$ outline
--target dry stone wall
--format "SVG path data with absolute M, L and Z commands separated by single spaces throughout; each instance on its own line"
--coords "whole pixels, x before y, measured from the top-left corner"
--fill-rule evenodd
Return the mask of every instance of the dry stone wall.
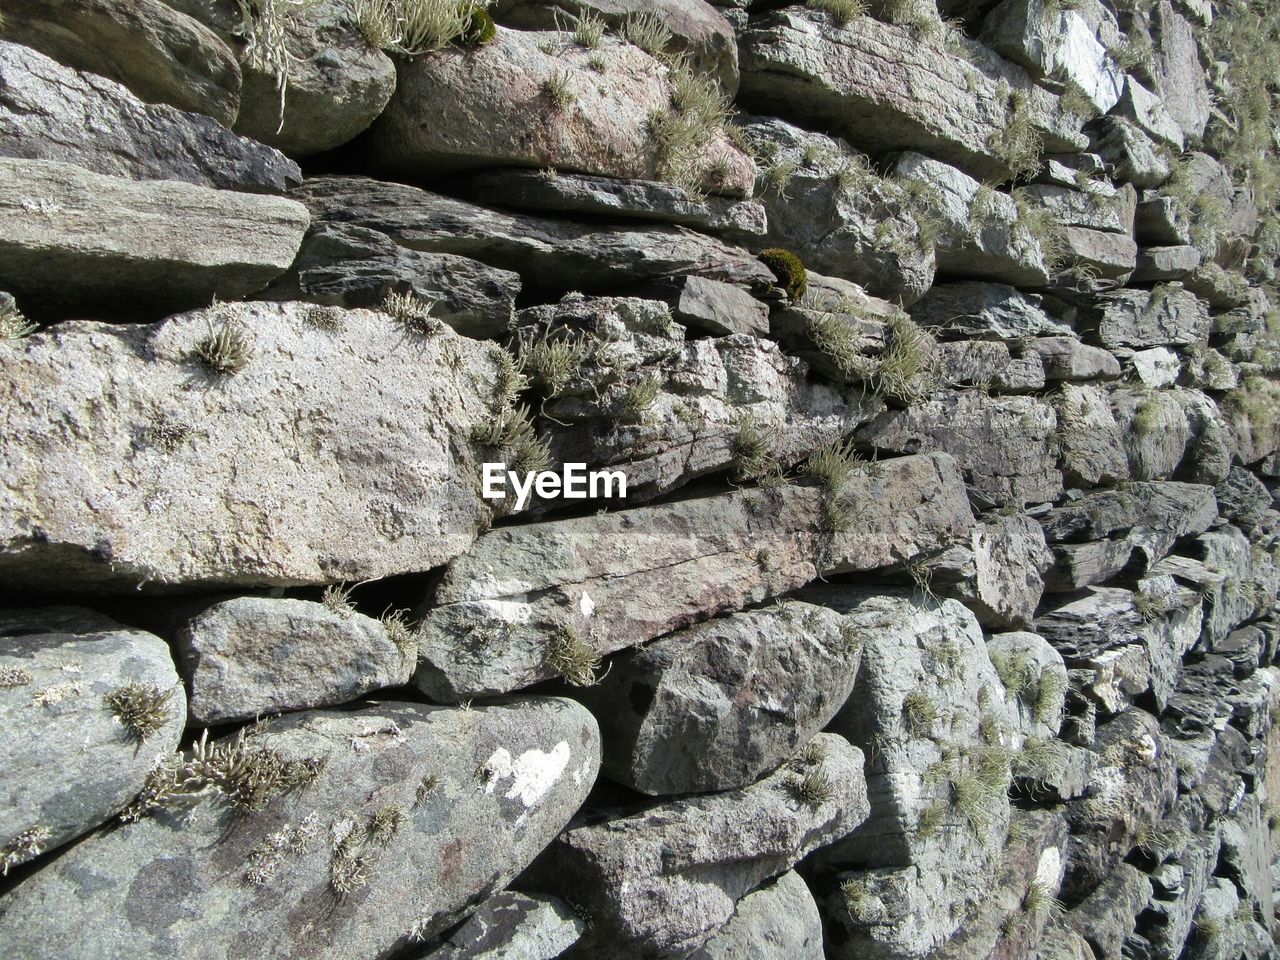
M 16 959 L 655 960 L 1254 960 L 1274 956 L 1280 776 L 1280 218 L 1280 14 L 1268 0 L 44 0 L 6 0 L 0 21 L 0 955 Z M 487 494 L 485 463 L 520 476 L 578 465 L 627 477 L 627 495 Z

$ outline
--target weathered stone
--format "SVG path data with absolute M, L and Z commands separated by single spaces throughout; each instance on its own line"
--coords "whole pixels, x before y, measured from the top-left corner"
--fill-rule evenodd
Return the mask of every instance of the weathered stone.
M 1042 596 L 1044 585 L 1041 576 L 1053 563 L 1039 523 L 1023 515 L 993 516 L 975 525 L 970 543 L 952 548 L 928 562 L 934 589 L 964 601 L 985 627 L 1005 629 L 1029 625 Z
M 1005 131 L 1019 111 L 1007 95 L 1010 85 L 1022 90 L 1024 103 L 1017 121 L 1037 126 L 1052 142 L 1080 146 L 1062 113 L 1057 97 L 1033 85 L 1020 69 L 1004 62 L 988 71 L 945 49 L 942 37 L 918 33 L 911 28 L 860 17 L 837 29 L 816 14 L 789 8 L 756 20 L 740 39 L 742 79 L 740 97 L 750 109 L 767 109 L 834 129 L 860 148 L 876 153 L 905 149 L 918 150 L 958 166 L 980 178 L 1002 180 L 1012 173 L 1000 150 Z M 891 73 L 881 69 L 884 62 L 895 64 Z
M 578 343 L 586 351 L 576 370 L 541 407 L 552 461 L 614 467 L 626 473 L 628 503 L 640 503 L 714 471 L 731 470 L 738 476 L 766 474 L 773 465 L 791 467 L 816 448 L 839 440 L 883 410 L 884 404 L 860 386 L 840 388 L 811 379 L 803 362 L 782 352 L 774 342 L 748 335 L 689 340 L 661 302 L 637 299 L 568 297 L 559 303 L 530 308 L 519 313 L 518 335 L 521 354 L 544 342 Z M 644 384 L 656 384 L 659 390 L 645 410 L 636 412 L 629 397 Z
M 556 171 L 553 177 L 545 171 L 506 169 L 499 171 L 479 173 L 472 181 L 477 198 L 482 203 L 527 210 L 604 216 L 675 223 L 742 241 L 765 234 L 767 225 L 765 208 L 759 201 L 736 200 L 718 196 L 692 197 L 681 188 L 652 180 L 624 179 Z
M 1162 957 L 1180 957 L 1192 928 L 1196 909 L 1202 898 L 1217 863 L 1219 844 L 1219 828 L 1217 824 L 1204 825 L 1202 812 L 1199 816 L 1186 812 L 1198 805 L 1198 799 L 1192 795 L 1180 797 L 1171 823 L 1189 832 L 1190 841 L 1173 854 L 1172 862 L 1166 863 L 1150 875 L 1154 891 L 1148 903 L 1144 933 Z
M 1029 392 L 1043 389 L 1045 385 L 1044 367 L 1037 354 L 1030 353 L 1014 358 L 1010 353 L 1009 347 L 1002 341 L 953 341 L 937 345 L 937 352 L 945 382 L 958 386 L 976 386 L 1003 392 Z
M 1087 179 L 1083 189 L 1074 184 L 1070 188 L 1034 184 L 1018 188 L 1016 195 L 1052 213 L 1060 224 L 1129 235 L 1133 234 L 1137 193 L 1129 183 L 1117 187 L 1104 179 Z
M 729 612 L 801 586 L 819 575 L 872 569 L 939 548 L 969 533 L 972 517 L 956 464 L 945 454 L 894 459 L 856 473 L 838 494 L 850 513 L 851 525 L 843 532 L 824 533 L 815 529 L 825 509 L 818 488 L 788 486 L 777 492 L 742 491 L 607 514 L 490 531 L 446 570 L 420 632 L 420 665 L 414 681 L 434 698 L 449 700 L 510 690 L 559 674 L 553 641 L 579 643 L 602 655 L 636 644 L 722 612 Z
M 1010 730 L 1011 711 L 974 616 L 955 600 L 921 605 L 907 592 L 873 594 L 848 586 L 807 590 L 802 597 L 839 609 L 863 641 L 863 662 L 854 693 L 830 728 L 853 740 L 876 744 L 876 758 L 867 771 L 871 816 L 848 837 L 821 851 L 818 865 L 824 872 L 852 866 L 877 872 L 858 876 L 869 882 L 880 872 L 907 868 L 906 883 L 928 885 L 917 894 L 931 907 L 926 915 L 889 911 L 889 919 L 861 898 L 846 914 L 829 917 L 846 930 L 841 956 L 885 956 L 881 941 L 911 942 L 911 949 L 902 955 L 919 956 L 949 939 L 961 922 L 965 909 L 983 895 L 993 877 L 1010 812 L 1004 785 L 972 782 L 982 739 L 978 730 L 988 722 Z M 950 802 L 953 782 L 975 802 L 961 805 Z
M 1114 116 L 1130 121 L 1155 141 L 1167 144 L 1180 152 L 1185 147 L 1185 139 L 1181 129 L 1166 109 L 1161 99 L 1136 80 L 1132 74 L 1126 78 L 1124 91 L 1113 112 Z
M 799 769 L 784 769 L 746 788 L 699 797 L 668 801 L 627 816 L 625 811 L 602 812 L 565 830 L 540 856 L 526 876 L 527 883 L 583 905 L 592 919 L 580 948 L 624 958 L 684 955 L 702 945 L 733 918 L 735 902 L 763 880 L 785 872 L 812 850 L 845 835 L 866 818 L 868 807 L 861 751 L 831 733 L 814 737 L 812 754 Z M 821 777 L 828 786 L 827 797 L 813 804 L 797 797 L 795 784 L 805 777 Z
M 792 871 L 738 900 L 733 917 L 700 949 L 689 956 L 688 960 L 736 960 L 749 956 L 764 960 L 824 960 L 822 920 L 812 894 L 801 877 Z
M 1071 336 L 1071 330 L 1068 325 L 1050 317 L 1043 308 L 1041 299 L 1033 294 L 1026 294 L 1003 284 L 968 281 L 936 285 L 909 310 L 912 318 L 940 339 L 973 338 L 1017 341 L 1046 336 Z
M 50 161 L 0 159 L 0 282 L 32 312 L 80 309 L 122 312 L 180 309 L 207 302 L 213 297 L 236 298 L 259 288 L 289 267 L 309 222 L 305 208 L 289 199 L 221 191 L 170 181 L 138 182 L 96 174 L 70 164 Z
M 1203 263 L 1194 271 L 1183 279 L 1185 287 L 1203 299 L 1214 309 L 1227 309 L 1240 306 L 1249 300 L 1249 285 L 1242 273 L 1237 270 L 1227 270 L 1213 261 Z
M 412 670 L 415 650 L 399 648 L 381 622 L 353 611 L 337 611 L 309 601 L 260 597 L 235 597 L 173 611 L 169 616 L 175 650 L 189 693 L 189 715 L 195 725 L 208 726 L 286 711 L 333 705 L 351 701 L 375 690 L 405 684 Z
M 29 48 L 0 40 L 0 155 L 18 159 L 52 160 L 73 163 L 96 173 L 146 180 L 177 180 L 213 188 L 282 192 L 302 180 L 298 166 L 275 150 L 229 132 L 212 119 L 165 106 L 147 105 L 114 81 L 70 69 Z
M 1091 123 L 1086 129 L 1090 136 L 1089 149 L 1103 157 L 1115 179 L 1130 183 L 1139 188 L 1155 188 L 1167 181 L 1172 172 L 1168 161 L 1149 138 L 1134 124 L 1119 116 L 1107 116 Z
M 1086 796 L 1067 803 L 1067 814 L 1073 830 L 1062 897 L 1069 902 L 1080 902 L 1114 874 L 1142 831 L 1164 818 L 1177 796 L 1177 771 L 1174 757 L 1156 719 L 1135 707 L 1098 727 L 1096 751 L 1099 755 Z M 1152 893 L 1148 882 L 1143 893 L 1133 896 L 1134 914 L 1139 913 Z M 1103 905 L 1119 896 L 1094 901 Z M 1127 917 L 1124 930 L 1130 929 Z M 1092 935 L 1082 930 L 1088 940 Z
M 1065 915 L 1066 922 L 1084 937 L 1092 948 L 1097 960 L 1121 960 L 1125 940 L 1152 895 L 1151 881 L 1135 867 L 1123 863 L 1116 866 L 1080 904 Z
M 957 169 L 917 153 L 905 152 L 895 161 L 894 172 L 899 181 L 920 184 L 925 194 L 921 202 L 940 226 L 934 247 L 939 272 L 1001 281 L 1017 286 L 1042 286 L 1048 282 L 1049 275 L 1044 262 L 1044 252 L 1038 240 L 1019 223 L 1017 206 L 1009 195 L 993 189 L 984 190 L 980 182 Z
M 1027 344 L 1029 350 L 1040 356 L 1047 380 L 1079 380 L 1112 379 L 1119 377 L 1121 370 L 1118 360 L 1106 350 L 1084 344 L 1073 337 L 1044 337 L 1030 340 Z
M 587 795 L 597 772 L 600 740 L 589 713 L 567 700 L 539 698 L 463 711 L 389 702 L 352 712 L 317 711 L 270 720 L 241 741 L 239 733 L 211 748 L 238 752 L 261 764 L 272 757 L 309 771 L 302 789 L 267 788 L 240 803 L 216 785 L 141 813 L 141 820 L 88 838 L 0 900 L 0 939 L 19 955 L 36 959 L 77 955 L 149 958 L 169 952 L 178 916 L 182 936 L 199 956 L 240 957 L 287 954 L 296 944 L 298 923 L 319 931 L 307 948 L 317 958 L 378 957 L 410 945 L 410 930 L 426 938 L 455 923 L 470 905 L 509 882 L 562 828 Z M 84 877 L 100 878 L 86 910 Z
M 1073 226 L 1063 226 L 1061 230 L 1063 254 L 1074 267 L 1084 269 L 1103 280 L 1127 281 L 1136 267 L 1137 246 L 1130 236 Z
M 1221 514 L 1234 524 L 1247 532 L 1260 524 L 1272 506 L 1272 495 L 1264 483 L 1248 470 L 1233 465 L 1225 480 L 1218 485 L 1215 492 Z
M 586 925 L 567 904 L 554 897 L 505 891 L 489 898 L 440 946 L 421 956 L 418 960 L 550 960 L 561 955 L 579 939 Z
M 584 173 L 624 178 L 661 179 L 665 163 L 659 139 L 650 135 L 649 116 L 671 108 L 672 89 L 662 65 L 639 47 L 609 38 L 595 51 L 576 45 L 566 33 L 498 29 L 493 41 L 471 50 L 444 50 L 431 56 L 414 58 L 400 66 L 396 94 L 372 128 L 370 140 L 375 164 L 387 171 L 419 177 L 434 173 L 502 166 L 553 167 Z M 754 164 L 721 133 L 716 133 L 697 144 L 699 156 L 687 158 L 697 185 L 709 191 L 736 196 L 749 195 L 755 178 Z M 566 86 L 570 100 L 565 104 L 553 103 L 544 89 L 553 78 Z M 591 58 L 602 57 L 608 65 L 603 72 L 591 69 Z
M 1062 491 L 1062 477 L 1057 469 L 1053 440 L 1057 424 L 1053 408 L 1037 398 L 1016 396 L 994 397 L 974 391 L 962 393 L 940 393 L 907 409 L 887 411 L 858 431 L 858 441 L 877 450 L 905 453 L 942 451 L 955 457 L 975 495 L 990 505 L 1051 501 Z
M 1009 696 L 1014 728 L 1020 736 L 1048 741 L 1057 737 L 1064 718 L 1064 700 L 1067 687 L 1067 670 L 1062 657 L 1046 640 L 1031 632 L 1010 632 L 991 636 L 987 641 L 988 654 L 998 674 L 1026 687 Z M 1053 778 L 1053 763 L 1034 771 L 1035 779 Z M 1022 779 L 1034 772 L 1015 769 L 1014 774 Z
M 382 232 L 404 247 L 422 252 L 453 253 L 519 273 L 531 285 L 553 284 L 565 290 L 616 291 L 618 286 L 681 273 L 691 273 L 745 285 L 776 282 L 773 274 L 744 250 L 680 227 L 663 225 L 622 227 L 507 213 L 406 186 L 357 177 L 323 177 L 308 181 L 292 195 L 309 206 L 315 221 L 350 224 Z
M 1105 393 L 1099 387 L 1062 382 L 1053 401 L 1058 423 L 1059 462 L 1066 485 L 1088 487 L 1112 484 L 1129 478 L 1129 468 L 1122 435 Z
M 144 102 L 169 104 L 179 109 L 208 115 L 227 128 L 235 121 L 239 108 L 241 77 L 238 63 L 230 48 L 202 24 L 156 0 L 87 0 L 54 9 L 40 0 L 6 0 L 4 21 L 0 25 L 0 37 L 23 44 L 75 69 L 86 71 L 121 83 Z
M 769 331 L 769 309 L 766 304 L 754 298 L 743 289 L 724 282 L 693 275 L 685 275 L 647 284 L 630 292 L 664 301 L 669 305 L 673 316 L 684 325 L 714 336 L 741 334 L 764 337 Z
M 1271 834 L 1268 822 L 1270 812 L 1264 809 L 1257 792 L 1244 796 L 1239 807 L 1230 818 L 1223 822 L 1221 856 L 1223 871 L 1245 891 L 1249 901 L 1256 906 L 1263 917 L 1271 917 L 1273 909 L 1273 893 L 1270 881 L 1270 866 L 1273 859 Z
M 1230 880 L 1217 876 L 1210 878 L 1195 916 L 1195 935 L 1185 954 L 1197 958 L 1223 958 L 1245 955 L 1245 941 L 1251 921 L 1241 922 L 1240 915 L 1241 902 L 1237 888 Z M 1264 945 L 1264 950 L 1273 948 L 1273 944 Z
M 1194 247 L 1187 245 L 1148 247 L 1139 250 L 1136 269 L 1131 279 L 1136 283 L 1142 283 L 1182 279 L 1199 267 L 1202 259 L 1200 252 Z
M 839 614 L 807 603 L 789 603 L 783 608 L 730 615 L 675 633 L 615 659 L 602 682 L 576 695 L 596 714 L 608 747 L 606 775 L 617 782 L 652 795 L 727 789 L 744 786 L 781 765 L 826 724 L 850 695 L 860 658 L 860 648 L 846 639 Z
M 389 294 L 407 292 L 432 305 L 432 315 L 463 335 L 478 338 L 496 338 L 508 333 L 514 318 L 516 299 L 521 290 L 520 275 L 461 256 L 444 253 L 426 253 L 402 247 L 381 232 L 349 224 L 318 223 L 308 233 L 291 268 L 258 296 L 267 300 L 298 300 L 351 308 L 380 306 Z
M 0 469 L 0 569 L 10 587 L 56 585 L 59 589 L 132 590 L 141 585 L 298 584 L 374 578 L 439 565 L 466 548 L 488 511 L 477 500 L 478 454 L 462 439 L 489 416 L 497 365 L 488 348 L 445 331 L 421 342 L 385 314 L 292 304 L 222 304 L 150 326 L 116 326 L 85 322 L 65 323 L 23 341 L 0 341 L 11 394 L 1 411 L 7 455 Z M 200 344 L 230 325 L 251 351 L 243 371 L 226 375 L 211 374 L 195 356 Z
M 994 8 L 982 23 L 982 40 L 994 50 L 1025 67 L 1036 77 L 1052 74 L 1077 85 L 1099 113 L 1107 113 L 1119 99 L 1124 84 L 1124 73 L 1108 52 L 1120 34 L 1114 15 L 1099 4 L 1081 3 L 1078 7 L 1069 9 L 1033 0 L 1026 2 L 1007 0 Z
M 522 29 L 564 29 L 582 15 L 598 17 L 616 31 L 629 20 L 641 16 L 652 16 L 673 35 L 667 52 L 683 54 L 699 72 L 712 75 L 731 95 L 738 87 L 738 52 L 733 28 L 722 12 L 702 0 L 550 0 L 530 3 L 523 0 L 498 0 L 491 11 L 499 23 Z
M 1152 6 L 1152 38 L 1154 42 L 1154 58 L 1153 77 L 1155 88 L 1168 112 L 1188 140 L 1197 141 L 1203 136 L 1210 114 L 1211 102 L 1198 52 L 1194 27 L 1166 0 Z
M 775 118 L 753 118 L 741 127 L 757 151 L 771 159 L 761 172 L 755 193 L 768 212 L 768 243 L 794 251 L 810 269 L 858 283 L 871 293 L 907 304 L 917 300 L 934 282 L 935 256 L 932 244 L 926 242 L 902 188 L 890 178 L 877 176 L 866 157 L 853 152 L 844 140 L 805 130 Z M 773 181 L 779 172 L 786 176 L 784 185 Z
M 1179 475 L 1194 482 L 1216 483 L 1225 477 L 1230 465 L 1232 445 L 1227 427 L 1213 402 L 1196 391 L 1175 388 L 1161 391 L 1118 389 L 1112 393 L 1112 406 L 1124 436 L 1132 478 L 1142 480 L 1159 479 Z
M 1275 416 L 1276 401 L 1280 394 L 1280 388 L 1276 381 L 1260 376 L 1242 376 L 1240 386 L 1229 395 L 1221 406 L 1222 413 L 1229 426 L 1240 461 L 1250 465 L 1266 459 L 1280 448 L 1280 423 Z
M 1161 285 L 1152 290 L 1121 290 L 1098 294 L 1093 298 L 1087 321 L 1101 344 L 1110 349 L 1123 346 L 1147 347 L 1171 344 L 1179 345 L 1204 344 L 1208 338 L 1211 321 L 1204 303 L 1193 294 L 1176 285 Z
M 1177 198 L 1155 194 L 1151 191 L 1144 191 L 1143 198 L 1138 205 L 1135 220 L 1135 228 L 1138 242 L 1146 246 L 1169 246 L 1188 245 L 1191 241 L 1189 213 Z
M 92 611 L 75 608 L 6 611 L 0 627 L 0 766 L 5 770 L 0 802 L 0 866 L 7 875 L 10 868 L 59 846 L 97 826 L 126 805 L 142 787 L 155 755 L 175 749 L 186 721 L 185 699 L 166 644 L 155 635 L 123 627 Z
M 1158 388 L 1171 386 L 1178 380 L 1182 370 L 1181 358 L 1177 353 L 1165 347 L 1157 347 L 1152 349 L 1135 351 L 1128 359 L 1128 365 L 1141 383 L 1150 388 Z
M 1218 507 L 1211 487 L 1173 482 L 1133 483 L 1122 489 L 1097 491 L 1051 511 L 1040 520 L 1047 538 L 1054 545 L 1055 568 L 1046 579 L 1053 590 L 1068 591 L 1108 580 L 1125 570 L 1145 572 L 1166 556 L 1179 539 L 1205 531 L 1217 518 Z
M 295 156 L 317 153 L 340 146 L 364 131 L 386 106 L 397 85 L 397 70 L 390 57 L 368 42 L 356 26 L 349 4 L 342 0 L 320 0 L 274 8 L 280 24 L 283 64 L 275 66 L 279 54 L 264 53 L 260 45 L 274 42 L 259 33 L 273 28 L 253 21 L 239 0 L 170 0 L 169 5 L 201 21 L 239 51 L 243 80 L 239 112 L 234 129 Z

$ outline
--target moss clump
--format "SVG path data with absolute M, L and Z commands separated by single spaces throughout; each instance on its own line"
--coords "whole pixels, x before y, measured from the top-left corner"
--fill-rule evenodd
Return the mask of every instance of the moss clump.
M 799 257 L 790 251 L 782 248 L 770 248 L 761 252 L 757 258 L 774 273 L 778 280 L 779 284 L 793 302 L 798 302 L 803 298 L 808 288 L 807 271 Z
M 481 6 L 477 5 L 472 8 L 465 28 L 459 38 L 460 44 L 467 46 L 480 46 L 490 43 L 495 39 L 497 30 L 492 16 Z

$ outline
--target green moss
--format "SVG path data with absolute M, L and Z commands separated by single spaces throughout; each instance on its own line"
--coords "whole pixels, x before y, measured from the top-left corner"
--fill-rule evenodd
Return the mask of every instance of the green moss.
M 461 45 L 470 46 L 479 46 L 487 44 L 494 40 L 497 32 L 496 25 L 491 15 L 481 6 L 477 5 L 471 10 L 465 27 L 458 39 Z
M 803 298 L 808 288 L 808 280 L 807 271 L 799 257 L 792 252 L 782 248 L 769 248 L 758 254 L 757 258 L 776 275 L 779 284 L 793 303 L 798 302 Z

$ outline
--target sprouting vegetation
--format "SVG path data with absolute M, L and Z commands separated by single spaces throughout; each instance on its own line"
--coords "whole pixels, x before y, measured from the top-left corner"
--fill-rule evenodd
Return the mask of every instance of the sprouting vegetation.
M 797 802 L 816 808 L 831 800 L 834 795 L 834 785 L 829 775 L 819 767 L 804 774 L 793 774 L 784 781 L 787 789 Z
M 860 458 L 854 448 L 854 441 L 850 439 L 833 441 L 824 445 L 811 453 L 804 466 L 803 471 L 805 475 L 817 481 L 824 493 L 829 497 L 838 494 L 852 475 L 856 466 L 860 462 Z
M 220 375 L 231 375 L 239 372 L 247 366 L 253 355 L 252 343 L 238 320 L 228 319 L 215 330 L 211 321 L 208 326 L 208 334 L 195 346 L 194 357 L 211 372 Z
M 565 112 L 576 100 L 576 96 L 570 88 L 568 75 L 565 71 L 555 70 L 542 81 L 540 89 L 542 95 L 556 112 Z
M 496 35 L 496 26 L 487 10 L 488 0 L 354 0 L 353 11 L 356 26 L 370 44 L 390 53 L 413 57 L 439 50 L 451 44 L 477 46 L 490 42 Z
M 173 690 L 161 691 L 157 686 L 135 683 L 130 683 L 105 693 L 104 699 L 116 718 L 139 742 L 144 742 L 164 727 L 172 717 L 169 706 Z
M 906 404 L 914 403 L 926 396 L 936 388 L 939 377 L 935 359 L 926 351 L 927 335 L 904 311 L 898 311 L 887 319 L 885 332 L 886 344 L 872 379 L 872 384 L 876 392 L 882 396 Z
M 38 324 L 29 321 L 12 302 L 0 305 L 0 340 L 15 340 L 25 338 L 38 329 Z
M 574 25 L 573 40 L 578 45 L 590 49 L 595 49 L 601 46 L 606 30 L 606 25 L 604 19 L 588 9 L 584 9 L 578 16 Z
M 37 824 L 20 832 L 0 848 L 0 875 L 7 876 L 11 868 L 39 856 L 52 836 L 50 829 L 42 825 Z
M 1029 180 L 1040 171 L 1043 141 L 1033 122 L 1028 92 L 1018 89 L 1009 90 L 1006 103 L 1006 118 L 1005 127 L 988 145 L 992 152 L 1003 160 L 1014 180 Z
M 769 248 L 758 254 L 757 258 L 776 275 L 779 284 L 793 303 L 798 302 L 803 298 L 808 288 L 807 272 L 801 259 L 790 251 L 782 248 Z
M 869 9 L 866 0 L 807 0 L 807 6 L 828 13 L 834 22 L 841 26 L 846 25 L 853 20 L 866 15 Z
M 571 625 L 564 625 L 555 629 L 547 643 L 545 658 L 547 667 L 562 676 L 572 686 L 592 686 L 604 678 L 598 672 L 603 660 L 592 646 L 581 638 Z
M 290 63 L 294 58 L 287 45 L 288 33 L 287 18 L 292 10 L 310 5 L 315 0 L 235 0 L 238 22 L 231 30 L 245 44 L 240 53 L 241 61 L 248 66 L 271 76 L 275 84 L 278 101 L 278 133 L 283 129 Z
M 443 322 L 431 314 L 435 302 L 426 301 L 409 291 L 400 292 L 396 291 L 388 294 L 381 303 L 380 310 L 395 320 L 416 336 L 430 337 L 440 332 L 444 327 Z
M 548 399 L 559 396 L 579 372 L 587 354 L 587 345 L 582 337 L 566 336 L 552 339 L 548 333 L 536 340 L 522 341 L 519 350 L 519 362 L 521 369 L 528 371 L 530 384 Z
M 623 397 L 622 405 L 624 410 L 630 415 L 638 418 L 643 416 L 656 402 L 661 393 L 662 385 L 662 380 L 660 376 L 654 374 L 645 377 L 630 386 Z
M 940 719 L 941 715 L 936 702 L 922 688 L 915 688 L 904 697 L 903 704 L 903 712 L 912 731 L 919 736 L 924 736 L 929 734 L 934 724 Z
M 731 111 L 731 100 L 712 76 L 694 69 L 684 56 L 669 61 L 669 80 L 671 87 L 671 107 L 651 112 L 647 119 L 647 131 L 656 148 L 655 166 L 657 178 L 682 189 L 696 199 L 700 198 L 703 182 L 713 178 L 711 168 L 714 164 L 707 156 L 708 146 L 726 132 L 726 123 Z M 718 174 L 722 180 L 727 170 Z
M 401 653 L 410 654 L 417 653 L 417 637 L 416 632 L 408 621 L 406 610 L 395 610 L 386 612 L 382 617 L 380 621 L 386 631 L 388 637 Z
M 33 682 L 33 677 L 25 668 L 11 665 L 0 667 L 0 688 L 4 688 L 28 685 Z
M 773 451 L 777 438 L 777 430 L 770 426 L 760 424 L 753 415 L 747 415 L 740 422 L 732 444 L 732 466 L 735 473 L 743 479 L 758 479 L 775 468 L 776 462 Z
M 326 587 L 322 593 L 321 602 L 330 612 L 344 617 L 353 615 L 357 611 L 349 598 L 354 587 L 345 587 L 335 584 Z
M 674 40 L 674 36 L 657 14 L 643 14 L 629 17 L 623 22 L 620 32 L 623 39 L 659 59 L 666 57 L 668 49 Z

